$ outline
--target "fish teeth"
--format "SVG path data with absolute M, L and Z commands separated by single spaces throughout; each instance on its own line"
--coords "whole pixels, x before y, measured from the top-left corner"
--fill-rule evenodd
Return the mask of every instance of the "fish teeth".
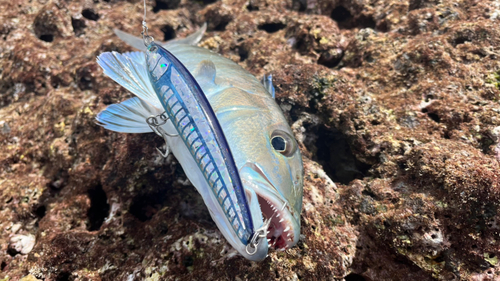
M 267 239 L 268 244 L 271 240 L 272 239 Z
M 280 213 L 278 213 L 276 217 L 279 217 L 280 215 Z
M 289 228 L 291 227 L 287 226 L 284 231 L 285 232 L 289 231 L 291 229 Z
M 284 220 L 282 217 L 279 221 L 279 223 L 283 222 Z
M 291 233 L 289 233 L 288 232 L 287 237 L 290 237 L 291 235 Z

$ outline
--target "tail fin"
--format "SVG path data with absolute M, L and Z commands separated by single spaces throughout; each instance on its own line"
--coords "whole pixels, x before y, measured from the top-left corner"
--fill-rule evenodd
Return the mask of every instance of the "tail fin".
M 97 60 L 98 64 L 102 67 L 106 75 L 144 101 L 157 108 L 163 108 L 149 80 L 148 71 L 146 66 L 145 55 L 141 52 L 134 52 L 122 54 L 115 52 L 107 52 L 98 56 Z

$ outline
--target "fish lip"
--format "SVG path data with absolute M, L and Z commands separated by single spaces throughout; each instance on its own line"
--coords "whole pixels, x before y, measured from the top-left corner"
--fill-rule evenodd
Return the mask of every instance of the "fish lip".
M 275 233 L 268 233 L 269 247 L 279 250 L 284 250 L 294 246 L 298 242 L 300 231 L 295 219 L 292 208 L 284 198 L 280 195 L 278 190 L 266 175 L 259 165 L 254 163 L 246 163 L 245 166 L 249 167 L 261 177 L 265 184 L 259 184 L 254 181 L 250 182 L 242 177 L 245 187 L 251 188 L 256 194 L 259 201 L 261 212 L 265 219 L 269 219 L 271 216 L 271 221 L 268 230 Z M 273 236 L 273 234 L 278 234 L 277 236 Z

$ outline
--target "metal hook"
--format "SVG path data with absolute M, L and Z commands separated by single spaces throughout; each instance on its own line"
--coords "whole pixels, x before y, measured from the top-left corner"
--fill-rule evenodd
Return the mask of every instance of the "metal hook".
M 263 226 L 255 231 L 250 241 L 247 245 L 245 249 L 246 253 L 250 255 L 254 255 L 257 251 L 258 247 L 259 244 L 262 239 L 267 237 L 267 230 L 274 214 L 269 219 L 265 220 Z
M 149 126 L 155 133 L 163 138 L 165 142 L 165 146 L 166 146 L 165 152 L 163 152 L 158 148 L 156 148 L 160 155 L 166 158 L 170 152 L 170 148 L 168 143 L 167 136 L 171 137 L 175 137 L 179 135 L 177 134 L 170 134 L 164 130 L 161 126 L 165 124 L 169 119 L 170 118 L 165 115 L 165 112 L 162 113 L 156 116 L 151 116 L 146 119 L 146 121 Z M 157 120 L 158 117 L 161 121 Z

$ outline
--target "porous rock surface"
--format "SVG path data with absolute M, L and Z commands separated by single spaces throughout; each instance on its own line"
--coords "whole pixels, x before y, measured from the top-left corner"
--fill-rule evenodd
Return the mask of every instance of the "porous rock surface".
M 141 0 L 0 1 L 0 280 L 200 280 L 500 280 L 500 144 L 500 1 L 496 0 L 344 0 L 148 0 L 148 22 L 152 36 L 160 40 L 184 37 L 208 21 L 208 31 L 200 44 L 235 61 L 255 75 L 273 74 L 277 99 L 294 130 L 304 156 L 305 178 L 301 239 L 297 246 L 284 252 L 272 252 L 263 262 L 255 263 L 234 255 L 208 214 L 201 199 L 173 157 L 163 159 L 155 150 L 163 141 L 153 134 L 120 134 L 107 131 L 94 124 L 97 112 L 131 95 L 104 75 L 96 63 L 96 55 L 106 51 L 132 51 L 112 33 L 113 27 L 139 35 L 143 11 Z

